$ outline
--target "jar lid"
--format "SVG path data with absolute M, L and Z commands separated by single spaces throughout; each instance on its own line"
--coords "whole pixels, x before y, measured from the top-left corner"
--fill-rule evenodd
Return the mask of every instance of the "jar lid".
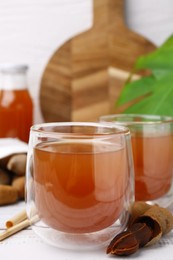
M 0 64 L 0 72 L 3 73 L 23 73 L 27 71 L 29 67 L 27 66 L 29 65 L 23 64 L 19 64 L 7 63 L 5 64 Z

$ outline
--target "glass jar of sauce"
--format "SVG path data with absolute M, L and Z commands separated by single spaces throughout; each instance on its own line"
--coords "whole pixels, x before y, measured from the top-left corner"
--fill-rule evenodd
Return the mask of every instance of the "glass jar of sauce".
M 28 65 L 17 65 L 9 64 L 7 65 L 0 66 L 0 138 L 5 138 L 7 137 L 18 138 L 24 142 L 28 142 L 30 128 L 33 123 L 33 105 L 32 100 L 27 87 L 27 75 Z

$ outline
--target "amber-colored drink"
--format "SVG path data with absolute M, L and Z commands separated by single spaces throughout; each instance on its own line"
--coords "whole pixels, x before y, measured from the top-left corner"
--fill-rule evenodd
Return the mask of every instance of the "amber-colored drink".
M 129 177 L 128 172 L 126 148 L 120 148 L 102 143 L 72 143 L 52 142 L 39 144 L 35 147 L 33 161 L 34 169 L 35 203 L 42 221 L 55 229 L 66 232 L 79 233 L 92 232 L 101 230 L 113 224 L 120 216 L 125 200 L 127 200 L 127 190 Z
M 132 137 L 132 143 L 134 159 L 135 175 L 135 196 L 136 200 L 153 200 L 157 199 L 166 194 L 169 190 L 171 186 L 172 177 L 173 171 L 173 135 L 164 135 L 166 136 L 142 137 L 138 136 Z
M 23 141 L 28 142 L 30 128 L 33 122 L 33 118 L 32 113 L 33 115 L 32 106 L 32 102 L 27 90 L 25 89 L 21 89 L 23 90 L 0 90 L 0 137 L 12 137 L 21 139 Z

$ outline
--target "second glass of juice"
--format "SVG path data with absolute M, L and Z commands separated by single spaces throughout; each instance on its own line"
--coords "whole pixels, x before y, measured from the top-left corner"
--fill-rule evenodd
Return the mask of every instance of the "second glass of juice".
M 164 207 L 170 207 L 173 202 L 173 118 L 168 116 L 148 115 L 126 114 L 119 114 L 115 115 L 110 115 L 100 117 L 100 122 L 113 123 L 116 125 L 124 125 L 129 127 L 131 133 L 132 139 L 132 146 L 134 162 L 135 176 L 135 199 L 138 200 L 147 201 L 153 204 L 156 203 Z
M 87 249 L 96 248 L 107 244 L 116 234 L 124 229 L 127 223 L 129 215 L 129 208 L 134 199 L 133 170 L 132 152 L 131 147 L 130 134 L 128 129 L 124 127 L 107 126 L 97 123 L 52 123 L 33 126 L 31 132 L 29 146 L 27 169 L 27 207 L 28 217 L 32 220 L 36 215 L 39 220 L 32 225 L 34 231 L 45 240 L 53 245 L 64 248 L 79 249 Z

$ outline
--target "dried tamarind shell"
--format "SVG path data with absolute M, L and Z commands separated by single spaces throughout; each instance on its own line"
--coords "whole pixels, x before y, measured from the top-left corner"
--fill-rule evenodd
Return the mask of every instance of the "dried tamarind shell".
M 149 209 L 153 206 L 151 205 L 150 205 L 145 202 L 141 201 L 136 201 L 138 202 L 134 202 L 130 210 L 130 216 L 128 224 L 128 227 L 131 227 L 133 223 L 134 223 L 136 219 L 142 215 Z
M 163 235 L 170 232 L 172 230 L 173 226 L 173 217 L 170 211 L 165 208 L 159 207 L 158 205 L 154 205 L 149 209 L 141 216 L 137 218 L 135 222 L 141 222 L 145 223 L 152 228 L 153 232 L 153 236 L 152 239 L 145 245 L 151 245 L 157 242 L 158 242 L 162 235 Z

